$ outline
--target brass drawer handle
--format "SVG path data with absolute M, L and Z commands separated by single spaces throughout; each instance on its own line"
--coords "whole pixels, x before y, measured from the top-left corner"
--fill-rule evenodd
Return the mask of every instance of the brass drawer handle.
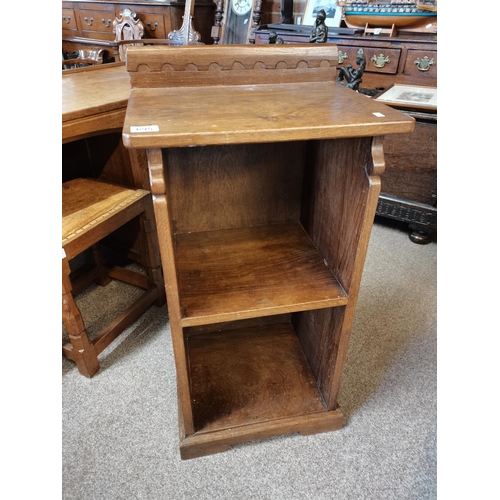
M 64 16 L 63 15 L 62 19 L 64 23 L 69 24 L 71 20 L 71 18 L 69 15 L 68 17 Z
M 156 21 L 154 24 L 154 28 L 151 28 L 151 22 L 147 22 L 148 29 L 151 31 L 155 31 L 158 26 L 158 24 Z
M 340 50 L 338 52 L 338 63 L 341 64 L 346 59 L 348 59 L 348 55 Z
M 419 71 L 427 71 L 429 70 L 431 66 L 435 65 L 434 60 L 433 58 L 429 59 L 428 56 L 424 56 L 421 60 L 420 58 L 415 59 L 414 63 L 417 67 Z
M 104 18 L 103 17 L 101 21 L 102 23 L 102 24 L 109 28 L 111 23 L 111 21 L 109 18 L 106 24 L 106 22 Z
M 385 54 L 381 54 L 378 56 L 374 55 L 371 59 L 371 61 L 375 64 L 373 65 L 378 68 L 382 68 L 386 65 L 384 64 L 390 63 L 390 59 L 389 57 L 384 55 Z
M 89 26 L 92 26 L 94 19 L 92 18 L 90 18 L 90 22 L 89 24 L 88 19 L 89 18 L 85 17 L 84 18 L 85 23 Z

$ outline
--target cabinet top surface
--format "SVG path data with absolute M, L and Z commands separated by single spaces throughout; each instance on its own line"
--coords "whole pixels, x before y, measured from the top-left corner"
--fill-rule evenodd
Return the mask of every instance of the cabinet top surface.
M 89 67 L 84 70 L 64 70 L 62 74 L 62 119 L 63 123 L 69 120 L 77 119 L 112 110 L 126 107 L 131 88 L 129 75 L 123 63 Z
M 123 143 L 130 148 L 153 148 L 252 143 L 261 143 L 316 139 L 370 136 L 412 132 L 415 120 L 399 111 L 382 104 L 332 81 L 299 83 L 166 88 L 134 88 L 131 92 L 123 132 Z

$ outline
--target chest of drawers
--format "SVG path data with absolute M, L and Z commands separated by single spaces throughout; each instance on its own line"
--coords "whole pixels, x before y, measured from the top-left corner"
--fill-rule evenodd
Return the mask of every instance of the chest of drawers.
M 70 53 L 81 49 L 98 48 L 103 49 L 103 58 L 104 62 L 112 58 L 118 59 L 118 50 L 112 43 L 115 38 L 113 31 L 113 20 L 117 17 L 127 8 L 134 12 L 144 25 L 144 39 L 162 39 L 167 38 L 170 31 L 181 29 L 185 6 L 185 2 L 168 0 L 164 1 L 145 0 L 122 2 L 118 0 L 85 0 L 62 1 L 62 50 Z M 207 45 L 213 42 L 210 34 L 214 16 L 215 5 L 212 0 L 195 0 L 194 26 L 201 36 L 201 41 Z
M 359 49 L 363 49 L 367 64 L 363 77 L 363 87 L 384 89 L 395 83 L 416 85 L 437 86 L 437 36 L 426 34 L 401 34 L 393 37 L 370 35 L 366 36 L 358 35 L 339 35 L 332 32 L 328 37 L 328 43 L 333 43 L 337 45 L 339 52 L 339 67 L 349 64 L 356 67 L 356 56 Z M 304 26 L 304 32 L 296 32 L 274 29 L 283 40 L 285 44 L 309 43 L 309 34 Z M 267 44 L 270 30 L 263 26 L 255 34 L 255 44 Z

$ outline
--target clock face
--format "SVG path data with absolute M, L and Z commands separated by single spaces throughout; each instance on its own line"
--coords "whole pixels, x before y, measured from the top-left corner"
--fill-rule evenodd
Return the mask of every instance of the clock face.
M 243 15 L 249 12 L 251 8 L 252 4 L 251 5 L 251 0 L 231 0 L 231 2 L 232 10 L 238 15 Z
M 246 44 L 249 30 L 251 25 L 250 21 L 253 3 L 254 0 L 227 0 L 228 3 L 225 4 L 226 18 L 224 24 L 224 30 L 221 38 L 222 44 Z

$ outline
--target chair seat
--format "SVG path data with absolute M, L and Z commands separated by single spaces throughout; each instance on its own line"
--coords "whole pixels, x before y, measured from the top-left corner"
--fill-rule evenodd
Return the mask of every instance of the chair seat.
M 137 204 L 141 199 L 149 195 L 149 192 L 141 189 L 134 189 L 113 185 L 95 180 L 79 178 L 62 184 L 62 246 L 70 259 L 120 226 L 129 219 L 141 213 L 143 208 Z M 120 220 L 115 220 L 118 215 Z
M 99 369 L 99 362 L 97 356 L 115 339 L 154 303 L 161 305 L 164 301 L 164 293 L 163 280 L 157 271 L 160 267 L 159 258 L 152 243 L 155 230 L 152 213 L 151 195 L 148 191 L 123 187 L 96 180 L 78 178 L 62 184 L 62 311 L 63 321 L 69 335 L 69 342 L 63 342 L 63 355 L 75 362 L 81 374 L 91 378 Z M 113 278 L 141 288 L 145 291 L 106 327 L 90 341 L 84 322 L 73 296 L 91 281 L 105 287 Z M 108 265 L 100 248 L 100 241 L 118 229 L 122 228 L 135 217 L 140 217 L 139 222 L 145 233 L 140 244 L 145 246 L 147 254 L 144 264 L 147 273 L 138 272 L 115 265 Z M 88 269 L 83 265 L 78 269 L 86 271 L 77 278 L 72 274 L 69 261 L 84 251 L 89 250 L 94 264 Z

